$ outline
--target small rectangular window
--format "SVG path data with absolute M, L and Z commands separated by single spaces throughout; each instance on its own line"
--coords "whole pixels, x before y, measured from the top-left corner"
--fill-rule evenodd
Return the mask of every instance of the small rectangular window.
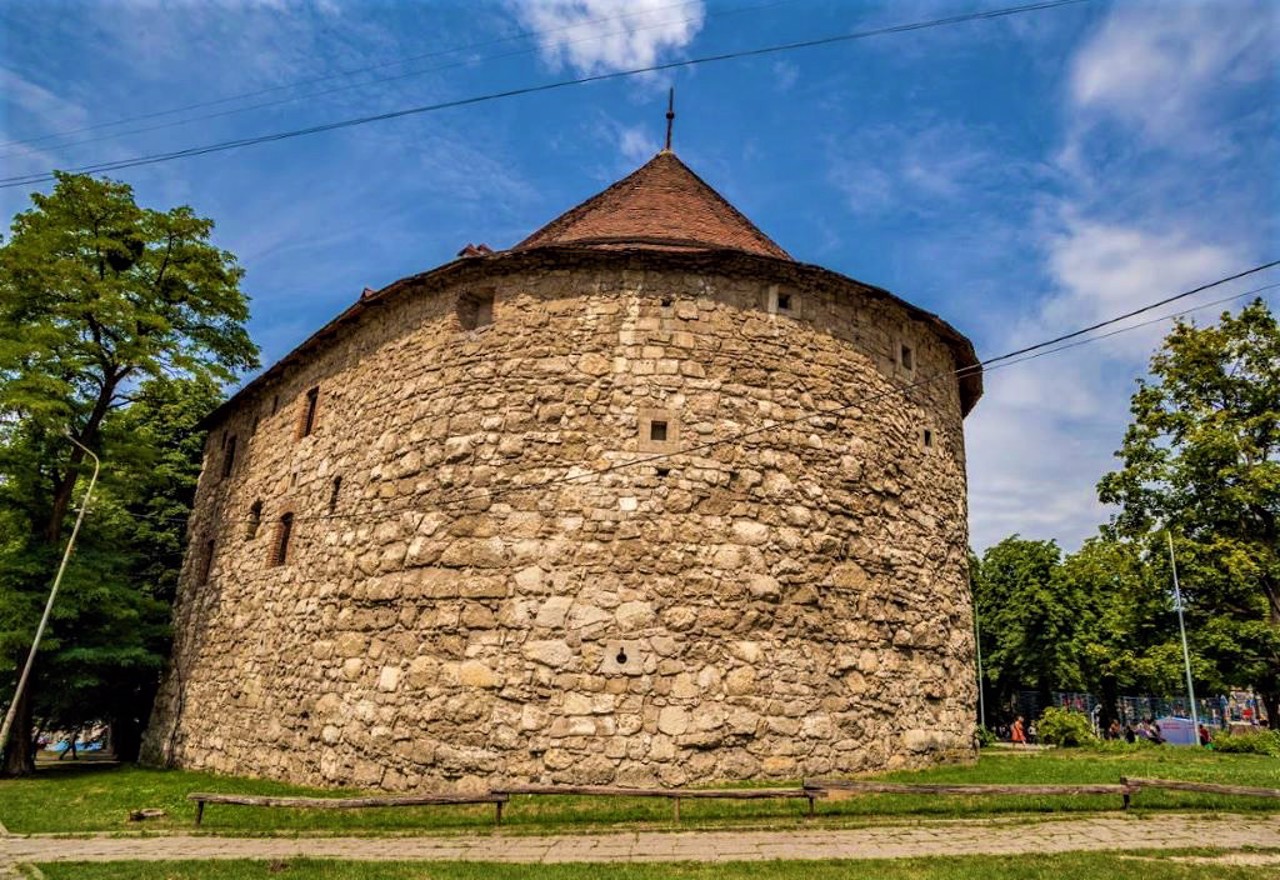
M 337 507 L 342 484 L 342 476 L 336 476 L 333 481 L 328 506 L 328 511 L 329 515 L 335 514 Z
M 230 476 L 233 470 L 236 452 L 237 442 L 236 435 L 232 435 L 226 439 L 224 456 L 223 460 L 222 477 L 224 479 Z
M 668 435 L 668 425 L 666 421 L 653 420 L 650 424 L 650 440 L 656 442 L 666 442 Z
M 469 331 L 492 324 L 494 319 L 494 293 L 490 291 L 465 293 L 459 297 L 457 309 L 459 320 L 463 330 Z
M 904 369 L 909 371 L 914 369 L 914 352 L 910 345 L 903 344 L 900 348 L 900 359 L 901 365 Z
M 198 582 L 202 584 L 208 581 L 212 570 L 215 551 L 215 541 L 209 539 L 205 544 L 200 560 L 198 575 Z
M 791 311 L 791 294 L 779 292 L 777 296 L 777 307 L 778 311 Z
M 246 539 L 253 539 L 256 535 L 261 523 L 263 507 L 263 502 L 260 500 L 256 500 L 251 507 L 247 524 L 246 533 Z
M 314 431 L 318 401 L 319 387 L 317 386 L 307 391 L 299 432 L 299 437 L 307 437 Z
M 276 539 L 273 546 L 270 564 L 274 567 L 285 565 L 288 560 L 289 548 L 294 517 L 292 513 L 286 513 L 281 516 L 277 526 Z

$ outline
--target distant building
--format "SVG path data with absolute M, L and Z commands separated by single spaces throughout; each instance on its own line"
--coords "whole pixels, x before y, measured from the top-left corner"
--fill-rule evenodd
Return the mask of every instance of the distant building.
M 174 652 L 146 742 L 150 760 L 312 784 L 476 789 L 499 781 L 658 784 L 842 774 L 971 755 L 976 693 L 968 580 L 963 418 L 982 393 L 972 344 L 943 321 L 882 290 L 793 259 L 666 149 L 638 170 L 504 252 L 470 244 L 458 260 L 362 295 L 357 302 L 214 413 L 176 611 Z

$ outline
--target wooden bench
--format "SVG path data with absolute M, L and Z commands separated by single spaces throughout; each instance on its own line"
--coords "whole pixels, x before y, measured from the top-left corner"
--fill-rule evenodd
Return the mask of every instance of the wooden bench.
M 1019 796 L 1098 795 L 1121 795 L 1124 809 L 1130 806 L 1130 797 L 1138 789 L 1122 779 L 1121 784 L 1043 784 L 1021 785 L 979 784 L 924 784 L 834 780 L 807 780 L 803 783 L 806 789 L 830 791 L 846 791 L 856 793 L 918 794 L 946 794 L 972 796 L 1010 795 Z
M 503 806 L 509 799 L 506 795 L 491 792 L 480 794 L 435 794 L 396 796 L 377 796 L 326 798 L 287 796 L 268 796 L 198 792 L 188 794 L 187 799 L 196 802 L 195 826 L 201 825 L 206 804 L 216 803 L 246 806 L 315 809 L 353 809 L 362 808 L 437 805 L 495 804 L 495 824 L 501 824 Z
M 1147 788 L 1227 795 L 1272 798 L 1280 798 L 1280 789 L 1228 785 L 1187 781 L 1129 777 L 1121 777 L 1122 783 L 1131 787 L 1135 792 L 1142 788 Z
M 605 786 L 567 786 L 518 785 L 494 789 L 492 793 L 506 796 L 519 795 L 564 795 L 649 798 L 664 798 L 673 801 L 674 821 L 680 821 L 680 804 L 683 799 L 721 799 L 744 800 L 779 799 L 806 799 L 808 803 L 808 814 L 812 817 L 815 813 L 815 800 L 828 796 L 825 790 L 810 788 L 683 789 L 649 788 L 636 788 Z

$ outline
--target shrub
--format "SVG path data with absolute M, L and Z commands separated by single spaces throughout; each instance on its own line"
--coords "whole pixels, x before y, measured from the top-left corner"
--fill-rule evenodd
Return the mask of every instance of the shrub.
M 1215 751 L 1235 753 L 1259 754 L 1280 757 L 1280 731 L 1263 730 L 1233 734 L 1225 730 L 1216 732 L 1212 739 L 1212 746 Z
M 1082 713 L 1051 707 L 1046 709 L 1037 724 L 1038 739 L 1045 744 L 1071 747 L 1094 744 L 1097 740 L 1088 717 Z
M 980 747 L 988 747 L 999 742 L 999 738 L 994 731 L 987 727 L 979 726 L 976 730 L 975 736 Z

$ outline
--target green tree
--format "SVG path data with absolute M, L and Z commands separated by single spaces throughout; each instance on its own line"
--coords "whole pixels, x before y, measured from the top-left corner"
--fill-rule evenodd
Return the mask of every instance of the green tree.
M 69 588 L 60 599 L 55 636 L 44 647 L 45 686 L 34 705 L 34 713 L 48 725 L 70 730 L 96 720 L 110 723 L 115 754 L 126 761 L 136 758 L 162 666 L 170 647 L 169 617 L 184 552 L 185 521 L 192 503 L 202 461 L 205 435 L 199 421 L 224 399 L 220 389 L 212 380 L 150 380 L 138 388 L 129 405 L 104 422 L 104 446 L 112 452 L 112 466 L 103 478 L 93 516 L 86 525 Z
M 184 206 L 164 212 L 138 207 L 127 184 L 60 173 L 52 194 L 33 194 L 34 208 L 15 217 L 11 238 L 0 250 L 0 491 L 10 566 L 5 571 L 6 596 L 0 604 L 0 661 L 18 667 L 33 634 L 84 464 L 82 453 L 66 441 L 67 434 L 102 456 L 110 469 L 115 458 L 144 459 L 141 434 L 122 430 L 112 443 L 113 425 L 123 408 L 158 382 L 192 380 L 217 386 L 256 364 L 256 349 L 243 327 L 248 305 L 239 285 L 243 273 L 233 255 L 210 244 L 213 223 Z M 87 534 L 78 568 L 104 592 L 96 606 L 99 617 L 133 614 L 144 588 L 136 580 L 136 561 L 98 558 L 90 570 L 93 543 Z M 3 774 L 22 774 L 32 770 L 33 687 L 19 703 L 14 735 L 4 751 Z M 75 650 L 60 635 L 78 630 L 61 610 L 51 635 L 62 651 Z M 106 632 L 105 619 L 94 632 Z
M 1118 697 L 1123 692 L 1176 693 L 1182 691 L 1182 656 L 1173 606 L 1166 586 L 1167 569 L 1161 556 L 1151 557 L 1139 542 L 1121 540 L 1106 534 L 1086 541 L 1079 551 L 1066 557 L 1055 575 L 1063 593 L 1077 597 L 1077 612 L 1070 652 L 1085 690 L 1096 695 L 1102 704 L 1101 722 L 1104 727 L 1118 716 Z
M 1054 576 L 1060 564 L 1061 551 L 1055 542 L 1027 540 L 1014 535 L 987 549 L 972 577 L 976 612 L 981 630 L 984 671 L 998 706 L 1008 705 L 1021 687 L 1036 689 L 1044 706 L 1049 704 L 1051 691 L 1079 685 L 1070 653 L 1070 645 L 1079 611 L 1079 598 L 1064 590 L 1064 583 Z
M 1215 679 L 1254 688 L 1265 702 L 1272 726 L 1280 728 L 1280 341 L 1276 319 L 1260 299 L 1235 314 L 1224 313 L 1216 326 L 1202 327 L 1179 321 L 1150 363 L 1151 379 L 1142 379 L 1130 405 L 1133 419 L 1118 454 L 1124 466 L 1099 482 L 1100 499 L 1121 507 L 1111 524 L 1116 534 L 1157 545 L 1167 529 L 1175 538 L 1189 633 L 1197 655 L 1211 662 Z

